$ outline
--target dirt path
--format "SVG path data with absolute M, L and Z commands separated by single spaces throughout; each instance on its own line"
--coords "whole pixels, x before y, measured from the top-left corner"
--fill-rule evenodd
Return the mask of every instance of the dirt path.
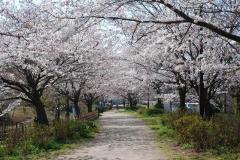
M 66 159 L 77 160 L 167 160 L 160 152 L 158 147 L 154 142 L 154 138 L 153 134 L 149 128 L 147 128 L 143 121 L 126 114 L 115 111 L 111 111 L 103 114 L 100 120 L 102 125 L 101 131 L 96 138 L 96 139 L 90 142 L 81 148 L 74 150 L 71 154 L 62 156 L 57 158 L 59 160 L 68 160 Z

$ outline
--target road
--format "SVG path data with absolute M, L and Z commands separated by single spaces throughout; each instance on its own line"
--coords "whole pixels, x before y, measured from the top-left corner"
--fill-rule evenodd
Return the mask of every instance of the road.
M 143 121 L 136 118 L 128 114 L 114 110 L 113 111 L 105 112 L 100 119 L 102 126 L 101 130 L 94 140 L 79 148 L 66 155 L 63 155 L 57 158 L 57 160 L 118 160 L 166 160 L 166 159 L 158 147 L 155 143 L 155 137 L 151 130 L 147 127 Z

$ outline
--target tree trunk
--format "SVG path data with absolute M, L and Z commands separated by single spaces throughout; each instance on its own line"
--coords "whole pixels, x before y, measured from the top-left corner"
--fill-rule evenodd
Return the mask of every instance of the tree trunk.
M 133 99 L 129 98 L 129 104 L 131 109 L 133 109 L 133 105 L 132 100 Z
M 210 101 L 208 97 L 208 89 L 204 87 L 204 83 L 203 76 L 204 75 L 201 71 L 200 73 L 200 77 L 199 90 L 199 103 L 200 111 L 200 115 L 205 118 L 209 118 L 210 116 L 210 104 L 209 100 Z
M 66 98 L 66 115 L 65 113 L 66 120 L 69 120 L 70 118 L 70 101 L 68 95 Z
M 38 124 L 49 125 L 49 123 L 46 112 L 44 106 L 41 101 L 42 100 L 38 99 L 34 101 L 33 102 L 34 107 L 35 105 L 36 112 L 37 118 L 36 116 L 36 121 Z
M 130 94 L 128 94 L 128 99 L 130 107 L 130 109 L 133 109 L 133 102 L 132 98 Z
M 170 104 L 170 112 L 172 112 L 172 103 L 171 100 L 169 106 Z
M 124 109 L 126 105 L 126 104 L 125 100 L 124 98 L 123 103 Z
M 88 113 L 92 112 L 92 104 L 94 104 L 89 102 L 87 105 L 88 111 Z
M 76 118 L 79 119 L 80 117 L 80 109 L 78 103 L 78 98 L 74 100 L 74 106 L 76 114 Z
M 204 74 L 201 72 L 200 71 L 200 76 L 199 91 L 199 100 L 200 114 L 203 118 L 204 116 L 204 111 L 205 109 L 204 110 L 205 106 L 204 108 L 205 104 L 204 87 L 203 76 Z
M 164 104 L 162 103 L 162 99 L 161 98 L 157 98 L 157 105 L 156 103 L 155 107 L 160 109 L 164 109 Z
M 55 120 L 58 121 L 60 120 L 60 116 L 61 112 L 60 113 L 60 108 L 57 106 L 55 109 Z
M 180 107 L 181 110 L 185 110 L 186 108 L 185 109 L 186 95 L 186 91 L 185 87 L 179 87 L 178 90 L 179 93 Z
M 239 88 L 234 92 L 236 92 L 234 96 L 235 104 L 235 113 L 238 115 L 240 115 L 240 89 Z
M 58 121 L 60 120 L 61 111 L 61 107 L 59 97 L 57 100 L 57 105 L 55 109 L 55 120 Z
M 207 119 L 211 116 L 211 114 L 214 114 L 212 113 L 210 114 L 210 101 L 208 100 L 207 89 L 205 89 L 205 94 L 206 92 L 205 96 L 204 100 L 205 98 L 205 103 L 204 114 L 204 118 L 208 118 Z
M 89 93 L 85 94 L 84 95 L 84 99 L 85 103 L 87 106 L 88 112 L 92 112 L 92 108 L 93 104 L 94 103 L 96 99 L 95 94 Z M 98 107 L 102 107 L 101 104 L 102 102 L 100 100 L 99 104 L 100 106 Z

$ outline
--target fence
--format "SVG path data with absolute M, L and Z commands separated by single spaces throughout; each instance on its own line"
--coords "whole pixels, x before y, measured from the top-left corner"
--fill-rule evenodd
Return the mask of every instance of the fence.
M 17 135 L 24 135 L 28 127 L 32 126 L 33 124 L 33 122 L 31 121 L 25 121 L 27 122 L 23 122 L 17 123 L 14 125 L 11 124 L 6 122 L 0 122 L 0 141 L 4 140 L 7 137 L 8 133 L 15 132 L 16 132 Z M 98 112 L 89 112 L 91 113 L 87 113 L 81 116 L 80 115 L 80 120 L 85 121 L 96 120 L 98 117 Z
M 27 127 L 27 124 L 23 123 L 18 123 L 14 125 L 9 125 L 2 123 L 1 122 L 0 129 L 0 141 L 4 140 L 4 138 L 6 138 L 8 133 L 14 132 L 17 134 L 15 135 L 21 136 L 19 135 L 24 135 L 25 131 Z
M 93 112 L 87 113 L 81 116 L 80 115 L 80 120 L 94 120 L 98 118 L 98 112 L 94 111 L 96 112 Z

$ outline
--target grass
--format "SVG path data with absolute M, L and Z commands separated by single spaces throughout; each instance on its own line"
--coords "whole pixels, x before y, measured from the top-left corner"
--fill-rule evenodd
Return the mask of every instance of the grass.
M 227 151 L 226 148 L 221 148 L 208 150 L 203 152 L 196 152 L 191 144 L 182 144 L 178 143 L 178 140 L 177 135 L 174 130 L 169 127 L 165 124 L 167 116 L 167 114 L 156 114 L 154 115 L 140 114 L 137 112 L 126 109 L 124 110 L 119 111 L 121 112 L 125 112 L 132 115 L 145 121 L 145 122 L 149 127 L 149 128 L 153 130 L 156 135 L 158 144 L 161 149 L 161 150 L 169 159 L 174 160 L 235 160 L 239 159 L 240 155 L 240 153 L 238 153 L 231 151 Z
M 1 157 L 0 155 L 0 159 L 5 160 L 46 160 L 55 159 L 60 155 L 66 154 L 67 153 L 73 149 L 77 148 L 81 146 L 85 143 L 89 141 L 89 139 L 80 139 L 76 141 L 71 141 L 63 143 L 58 143 L 54 144 L 59 146 L 55 149 L 43 150 L 37 150 L 36 148 L 36 153 L 29 154 L 27 155 L 23 155 L 16 153 L 12 155 L 4 155 L 4 157 Z M 17 150 L 16 152 L 18 152 Z
M 43 151 L 35 155 L 36 154 L 29 155 L 25 157 L 24 158 L 24 159 L 35 160 L 42 160 L 57 159 L 55 158 L 61 155 L 65 154 L 83 145 L 91 139 L 87 138 L 83 138 L 85 139 L 80 139 L 76 141 L 70 141 L 63 144 L 60 143 L 59 145 L 60 145 L 59 149 L 55 150 L 53 150 Z
M 99 129 L 99 125 L 98 121 L 94 122 L 78 122 L 74 121 L 69 124 L 71 129 L 73 130 L 69 130 L 69 133 L 64 131 L 65 126 L 61 123 L 53 128 L 48 127 L 44 129 L 44 127 L 37 128 L 31 131 L 34 131 L 29 133 L 29 137 L 13 146 L 7 150 L 6 146 L 9 146 L 3 143 L 5 142 L 0 143 L 0 160 L 37 160 L 54 159 L 58 156 L 68 152 L 75 148 L 79 147 L 90 140 L 90 139 L 94 138 Z M 6 139 L 5 143 L 12 140 L 14 144 L 14 139 Z M 58 134 L 55 133 L 57 128 Z M 43 141 L 46 137 L 47 141 Z M 71 133 L 71 135 L 68 134 Z

